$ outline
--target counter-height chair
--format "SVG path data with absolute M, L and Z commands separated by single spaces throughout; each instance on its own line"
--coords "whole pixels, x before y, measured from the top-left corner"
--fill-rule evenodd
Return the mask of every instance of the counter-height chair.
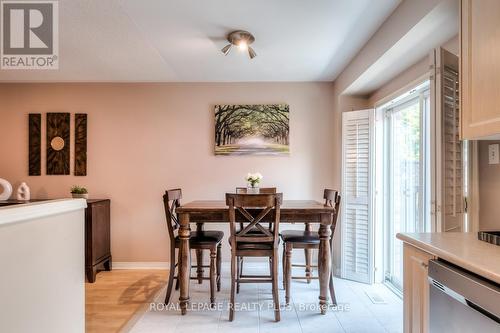
M 273 194 L 277 193 L 277 188 L 275 187 L 270 187 L 266 188 L 259 188 L 259 193 L 262 194 Z M 239 194 L 247 194 L 248 189 L 245 187 L 236 187 L 236 193 Z M 240 228 L 243 229 L 243 223 L 240 223 Z M 273 223 L 269 223 L 269 229 L 271 228 L 272 224 Z M 255 231 L 255 229 L 252 230 Z
M 312 269 L 317 267 L 317 265 L 312 265 L 311 251 L 314 249 L 319 249 L 320 239 L 318 232 L 310 230 L 310 224 L 306 224 L 305 230 L 283 230 L 280 237 L 283 241 L 283 282 L 285 289 L 285 300 L 287 305 L 289 305 L 291 289 L 291 279 L 307 280 L 308 284 L 313 279 L 318 279 L 318 276 L 312 276 Z M 340 205 L 340 196 L 337 190 L 324 189 L 325 206 L 329 206 L 334 208 L 334 213 L 331 228 L 330 248 L 333 254 L 333 238 Z M 306 262 L 305 265 L 293 264 L 291 261 L 292 250 L 295 248 L 304 249 Z M 329 287 L 332 304 L 336 304 L 336 300 L 333 283 L 333 274 L 330 274 Z M 292 276 L 292 267 L 305 267 L 306 276 Z
M 237 268 L 238 276 L 241 277 L 246 277 L 243 273 L 244 262 L 243 257 L 240 257 L 237 262 Z M 276 187 L 269 187 L 265 188 L 261 188 L 259 189 L 259 193 L 264 194 L 275 194 L 277 191 Z M 239 194 L 247 194 L 247 188 L 245 187 L 236 187 L 236 193 Z M 250 230 L 249 229 L 249 233 L 260 233 L 259 229 L 254 228 Z M 269 273 L 270 271 L 269 278 L 271 275 L 272 267 L 271 260 L 269 260 Z M 236 292 L 237 293 L 239 293 L 240 289 L 240 283 L 237 283 Z M 238 230 L 243 230 L 244 226 L 244 222 L 240 222 L 240 229 Z M 272 223 L 268 223 L 268 229 L 271 230 L 272 228 Z
M 198 262 L 196 266 L 191 266 L 199 271 L 203 267 L 209 267 L 209 277 L 196 275 L 189 278 L 193 280 L 210 280 L 210 301 L 213 306 L 215 303 L 215 289 L 220 292 L 221 266 L 221 246 L 224 233 L 221 231 L 204 231 L 200 230 L 191 232 L 190 237 L 190 248 L 199 251 L 210 250 L 210 265 L 199 267 L 203 263 Z M 176 290 L 178 287 L 178 276 L 174 274 L 177 267 L 178 269 L 178 261 L 175 254 L 176 250 L 180 248 L 180 240 L 177 233 L 180 226 L 175 209 L 180 206 L 180 201 L 182 197 L 182 193 L 181 189 L 174 189 L 166 191 L 163 197 L 167 226 L 170 239 L 170 267 L 165 304 L 169 304 L 174 280 L 176 280 Z
M 230 234 L 231 254 L 231 290 L 229 316 L 231 322 L 234 318 L 234 308 L 236 288 L 238 283 L 272 283 L 272 288 L 275 316 L 276 321 L 280 321 L 280 314 L 278 292 L 278 262 L 279 258 L 278 254 L 279 238 L 280 208 L 282 200 L 282 193 L 268 194 L 234 194 L 226 193 L 226 203 L 229 208 Z M 239 259 L 245 257 L 269 257 L 272 267 L 270 276 L 261 276 L 257 275 L 247 276 L 241 276 L 237 270 L 237 263 Z M 237 230 L 237 218 L 244 219 L 248 222 L 243 229 Z M 271 222 L 271 229 L 261 224 L 264 219 Z M 253 229 L 257 229 L 259 233 L 253 232 L 249 232 Z

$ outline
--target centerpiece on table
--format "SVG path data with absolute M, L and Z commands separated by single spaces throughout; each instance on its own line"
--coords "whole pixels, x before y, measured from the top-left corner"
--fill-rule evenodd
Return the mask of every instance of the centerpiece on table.
M 258 173 L 248 173 L 245 179 L 247 182 L 247 193 L 250 194 L 259 194 L 259 185 L 263 177 L 262 174 Z

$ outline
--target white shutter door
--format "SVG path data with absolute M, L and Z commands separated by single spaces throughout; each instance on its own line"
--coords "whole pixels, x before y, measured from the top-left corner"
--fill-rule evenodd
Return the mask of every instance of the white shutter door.
M 342 274 L 343 278 L 368 283 L 373 282 L 373 251 L 372 246 L 373 242 L 372 203 L 372 169 L 373 117 L 374 110 L 363 110 L 342 113 L 342 184 L 343 200 L 341 228 L 342 232 L 341 239 L 342 244 L 341 248 Z
M 441 124 L 441 141 L 440 172 L 437 173 L 440 177 L 440 185 L 438 189 L 441 199 L 439 204 L 440 210 L 440 214 L 438 214 L 438 231 L 462 231 L 464 223 L 465 206 L 464 201 L 464 169 L 463 148 L 464 144 L 459 137 L 459 96 L 458 57 L 445 50 L 441 49 L 437 60 L 438 62 L 437 88 L 440 95 L 438 98 Z

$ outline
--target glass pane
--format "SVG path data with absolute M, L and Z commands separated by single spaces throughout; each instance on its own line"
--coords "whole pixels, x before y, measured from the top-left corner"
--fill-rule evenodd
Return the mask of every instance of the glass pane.
M 392 112 L 391 155 L 392 172 L 391 177 L 391 217 L 392 225 L 390 239 L 393 240 L 391 280 L 398 287 L 402 286 L 403 273 L 402 256 L 403 258 L 402 242 L 396 239 L 396 234 L 400 232 L 418 232 L 422 212 L 420 208 L 422 199 L 421 178 L 421 116 L 420 97 Z

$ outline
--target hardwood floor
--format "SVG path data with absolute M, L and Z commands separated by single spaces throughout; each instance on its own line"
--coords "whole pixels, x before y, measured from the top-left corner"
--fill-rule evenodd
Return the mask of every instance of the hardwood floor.
M 134 315 L 148 304 L 159 291 L 161 288 L 165 287 L 167 278 L 167 270 L 114 270 L 110 272 L 104 271 L 97 274 L 96 282 L 92 284 L 88 283 L 85 284 L 86 298 L 86 333 L 93 332 L 99 333 L 117 332 L 134 323 Z

